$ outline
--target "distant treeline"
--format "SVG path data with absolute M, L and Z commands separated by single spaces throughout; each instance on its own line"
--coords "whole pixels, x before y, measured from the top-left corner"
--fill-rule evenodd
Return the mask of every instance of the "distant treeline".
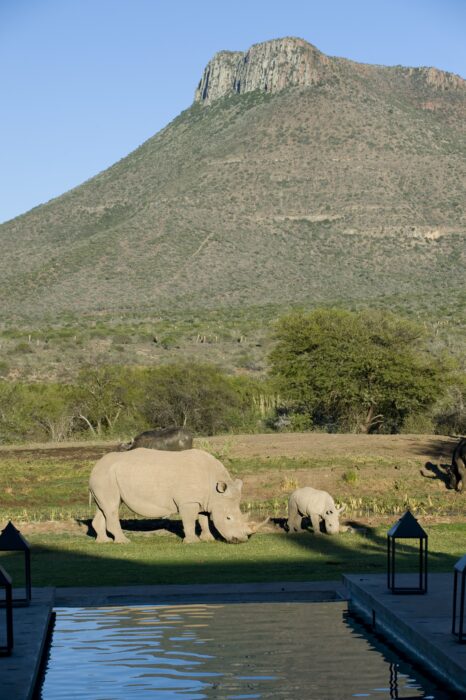
M 432 355 L 429 351 L 429 340 L 423 327 L 385 312 L 362 311 L 357 313 L 332 309 L 319 309 L 311 312 L 295 312 L 280 319 L 275 326 L 275 345 L 268 359 L 269 369 L 267 376 L 259 378 L 248 375 L 230 375 L 213 365 L 187 362 L 151 367 L 105 365 L 83 368 L 72 383 L 29 383 L 6 381 L 0 382 L 0 439 L 3 443 L 94 438 L 126 438 L 146 428 L 185 425 L 198 436 L 229 432 L 261 432 L 269 430 L 317 430 L 333 432 L 397 432 L 466 433 L 466 376 L 463 368 L 452 357 Z

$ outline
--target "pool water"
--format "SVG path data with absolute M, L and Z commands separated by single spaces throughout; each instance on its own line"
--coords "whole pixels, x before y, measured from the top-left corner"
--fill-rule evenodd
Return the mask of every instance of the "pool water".
M 293 603 L 199 604 L 101 608 L 62 608 L 57 611 L 48 664 L 39 696 L 40 700 L 114 700 L 149 699 L 176 700 L 226 699 L 233 700 L 259 698 L 322 700 L 345 700 L 349 698 L 422 698 L 434 700 L 453 700 L 454 694 L 442 690 L 423 677 L 391 649 L 382 644 L 347 613 L 346 603 Z

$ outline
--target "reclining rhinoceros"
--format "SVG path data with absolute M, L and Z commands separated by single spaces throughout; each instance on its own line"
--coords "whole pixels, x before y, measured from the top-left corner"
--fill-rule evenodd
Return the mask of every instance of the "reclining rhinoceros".
M 163 450 L 179 451 L 193 448 L 193 436 L 186 428 L 174 426 L 162 429 L 147 430 L 139 434 L 128 443 L 122 443 L 119 447 L 119 451 L 132 450 L 141 447 Z
M 324 521 L 325 525 L 325 529 L 328 534 L 337 534 L 339 531 L 339 516 L 344 511 L 344 507 L 337 508 L 331 495 L 325 491 L 315 489 L 311 487 L 304 487 L 294 491 L 289 497 L 288 508 L 288 528 L 290 532 L 295 532 L 301 530 L 302 517 L 310 517 L 312 527 L 315 534 L 320 534 L 320 522 Z
M 242 483 L 239 479 L 233 480 L 221 462 L 204 450 L 194 449 L 177 452 L 139 448 L 126 452 L 108 453 L 97 462 L 90 475 L 89 490 L 98 508 L 92 523 L 98 542 L 110 541 L 107 532 L 113 536 L 115 542 L 129 542 L 122 531 L 119 519 L 119 506 L 121 501 L 137 514 L 150 518 L 163 518 L 179 512 L 183 523 L 185 542 L 196 542 L 198 538 L 195 533 L 196 521 L 200 523 L 201 531 L 200 539 L 206 541 L 214 539 L 209 527 L 209 515 L 220 535 L 228 542 L 245 542 L 254 531 L 240 510 Z

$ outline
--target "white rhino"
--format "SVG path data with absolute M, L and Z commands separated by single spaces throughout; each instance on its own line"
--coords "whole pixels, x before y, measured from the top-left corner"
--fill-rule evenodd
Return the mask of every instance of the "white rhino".
M 239 479 L 233 480 L 221 462 L 207 452 L 197 449 L 174 452 L 144 448 L 138 448 L 127 452 L 113 452 L 106 455 L 97 462 L 90 475 L 89 490 L 98 508 L 92 523 L 98 542 L 110 541 L 107 532 L 113 536 L 115 542 L 129 542 L 122 531 L 119 519 L 119 508 L 121 501 L 137 514 L 150 518 L 164 518 L 178 512 L 182 519 L 184 531 L 184 542 L 194 542 L 199 540 L 194 531 L 198 519 L 201 529 L 200 540 L 214 540 L 209 528 L 209 515 L 215 527 L 227 542 L 245 542 L 253 532 L 240 510 L 242 483 Z
M 331 495 L 325 491 L 315 489 L 311 487 L 304 487 L 294 491 L 289 497 L 288 506 L 288 528 L 290 532 L 295 532 L 301 530 L 302 517 L 309 517 L 315 534 L 320 534 L 320 522 L 323 520 L 325 524 L 325 529 L 328 534 L 337 534 L 339 531 L 339 516 L 344 511 L 344 507 L 337 508 Z

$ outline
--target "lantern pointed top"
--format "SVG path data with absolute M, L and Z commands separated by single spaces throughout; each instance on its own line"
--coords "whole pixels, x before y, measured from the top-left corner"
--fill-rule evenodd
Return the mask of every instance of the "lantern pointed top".
M 408 510 L 392 528 L 388 532 L 388 537 L 407 538 L 426 538 L 427 535 L 411 512 Z
M 9 521 L 6 527 L 2 531 L 0 538 L 0 551 L 23 551 L 31 549 L 28 543 L 11 521 Z

